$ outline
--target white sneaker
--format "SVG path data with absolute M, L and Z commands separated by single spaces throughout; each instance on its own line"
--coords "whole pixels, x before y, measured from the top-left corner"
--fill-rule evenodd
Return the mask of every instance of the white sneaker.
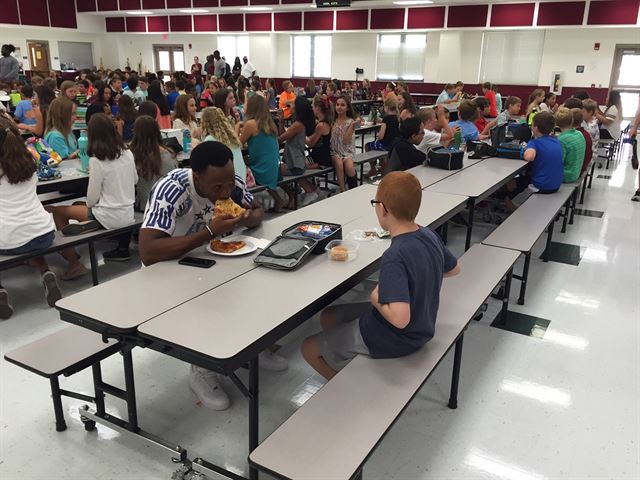
M 218 375 L 214 372 L 191 364 L 189 383 L 190 381 L 190 387 L 201 403 L 207 408 L 219 411 L 227 409 L 230 405 L 230 399 L 219 383 Z
M 288 363 L 286 359 L 282 356 L 267 350 L 260 353 L 259 358 L 260 366 L 266 370 L 279 372 L 284 371 L 288 368 Z
M 316 191 L 312 191 L 314 192 L 306 193 L 303 199 L 300 203 L 300 206 L 304 207 L 318 200 L 319 196 L 318 192 Z

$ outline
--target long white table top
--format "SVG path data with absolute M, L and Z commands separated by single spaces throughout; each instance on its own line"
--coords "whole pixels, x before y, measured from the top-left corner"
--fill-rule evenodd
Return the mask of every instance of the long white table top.
M 176 260 L 157 263 L 62 299 L 56 303 L 57 310 L 87 319 L 87 328 L 97 324 L 116 330 L 132 330 L 140 324 L 195 297 L 255 268 L 252 255 L 240 257 L 226 257 L 216 256 L 217 265 L 208 269 L 180 266 Z M 256 229 L 243 232 L 251 236 L 271 240 L 288 227 L 298 222 L 309 220 L 323 221 L 346 224 L 372 211 L 369 201 L 375 197 L 376 187 L 368 185 L 356 188 L 264 223 Z M 203 245 L 191 252 L 191 256 L 211 257 Z
M 196 352 L 214 359 L 222 360 L 231 359 L 273 330 L 309 306 L 321 300 L 323 296 L 369 267 L 380 258 L 391 242 L 387 240 L 378 242 L 362 242 L 356 258 L 348 263 L 330 261 L 325 253 L 310 259 L 296 271 L 283 271 L 259 268 L 202 295 L 139 326 L 138 330 L 143 336 Z M 468 199 L 462 196 L 423 192 L 423 199 L 417 220 L 422 225 L 433 226 L 449 213 L 463 206 Z M 378 225 L 375 213 L 372 208 L 368 214 L 348 224 L 344 230 L 343 236 L 356 229 L 370 229 Z
M 503 182 L 507 178 L 514 176 L 520 170 L 526 166 L 527 162 L 520 160 L 493 157 L 484 160 L 442 180 L 427 187 L 426 190 L 431 191 L 461 195 L 476 198 L 481 196 Z
M 424 189 L 451 176 L 459 173 L 463 170 L 485 160 L 481 158 L 473 159 L 469 159 L 468 154 L 465 154 L 463 162 L 463 168 L 458 170 L 447 170 L 435 168 L 428 166 L 420 166 L 414 167 L 406 171 L 417 177 L 421 184 L 423 189 Z
M 45 181 L 39 181 L 37 185 L 38 190 L 47 186 L 54 185 L 58 188 L 64 187 L 64 184 L 80 179 L 88 179 L 89 174 L 80 170 L 81 164 L 79 159 L 71 159 L 69 160 L 63 160 L 57 168 L 61 175 L 61 177 L 57 179 Z

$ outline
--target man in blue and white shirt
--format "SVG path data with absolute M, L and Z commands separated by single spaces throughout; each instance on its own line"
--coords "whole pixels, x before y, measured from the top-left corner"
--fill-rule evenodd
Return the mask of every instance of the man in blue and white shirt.
M 232 231 L 236 226 L 255 227 L 261 223 L 264 213 L 247 190 L 244 181 L 234 173 L 232 150 L 221 143 L 211 141 L 201 143 L 192 151 L 190 159 L 191 169 L 175 169 L 156 183 L 150 194 L 139 236 L 139 251 L 142 262 L 148 266 L 158 262 L 176 259 L 222 235 Z M 190 386 L 205 407 L 216 410 L 223 410 L 229 407 L 230 401 L 214 372 L 192 365 L 190 372 Z M 214 205 L 217 200 L 229 199 L 247 209 L 243 216 L 236 218 L 226 215 L 214 215 Z M 285 359 L 266 350 L 260 356 L 262 367 L 272 370 L 282 370 L 288 367 Z

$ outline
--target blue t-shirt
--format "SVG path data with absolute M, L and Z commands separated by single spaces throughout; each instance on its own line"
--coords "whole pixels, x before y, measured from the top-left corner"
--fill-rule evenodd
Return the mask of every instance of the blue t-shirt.
M 545 135 L 529 141 L 526 148 L 531 148 L 536 150 L 536 156 L 532 166 L 532 184 L 537 188 L 541 190 L 554 190 L 559 188 L 563 181 L 564 172 L 563 161 L 563 153 L 561 145 L 559 141 L 555 136 Z
M 479 133 L 477 127 L 473 122 L 469 121 L 458 120 L 456 121 L 448 123 L 451 128 L 460 127 L 461 134 L 463 143 L 465 143 L 470 140 L 478 140 Z
M 380 304 L 399 302 L 409 303 L 411 314 L 410 323 L 403 329 L 398 329 L 386 320 L 374 307 L 360 319 L 359 325 L 363 339 L 373 358 L 392 358 L 407 355 L 419 349 L 434 336 L 436 319 L 443 274 L 455 268 L 457 260 L 434 232 L 428 228 L 420 228 L 419 230 L 394 237 L 390 247 L 382 256 L 378 290 Z
M 33 107 L 31 101 L 26 99 L 20 101 L 17 105 L 14 115 L 19 121 L 21 123 L 28 125 L 34 125 L 37 123 L 32 111 L 33 111 Z M 27 112 L 31 112 L 29 117 L 26 116 L 30 113 Z
M 167 98 L 167 102 L 170 110 L 173 111 L 175 110 L 175 104 L 179 94 L 179 93 L 175 91 L 170 93 L 169 93 L 166 98 Z

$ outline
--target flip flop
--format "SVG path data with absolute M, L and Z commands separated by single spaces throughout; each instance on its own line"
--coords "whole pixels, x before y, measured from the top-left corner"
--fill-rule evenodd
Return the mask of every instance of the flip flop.
M 61 229 L 62 234 L 66 236 L 75 236 L 94 231 L 99 230 L 102 226 L 95 220 L 88 220 L 88 221 L 69 224 L 65 226 Z

